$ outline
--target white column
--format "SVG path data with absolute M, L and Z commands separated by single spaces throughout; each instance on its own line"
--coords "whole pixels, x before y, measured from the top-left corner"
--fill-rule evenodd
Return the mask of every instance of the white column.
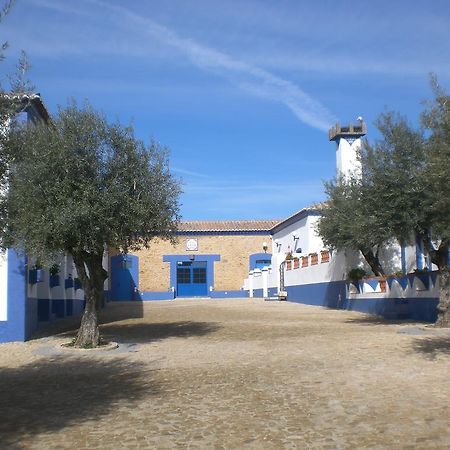
M 254 273 L 252 269 L 249 273 L 249 297 L 252 298 L 253 298 L 253 288 L 254 282 L 253 277 Z
M 267 298 L 269 297 L 268 292 L 268 271 L 269 273 L 268 267 L 263 267 L 262 270 L 262 278 L 263 294 L 263 298 Z

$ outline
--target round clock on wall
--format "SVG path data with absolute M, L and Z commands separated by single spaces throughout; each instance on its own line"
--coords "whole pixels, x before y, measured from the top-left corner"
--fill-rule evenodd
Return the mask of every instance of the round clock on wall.
M 198 243 L 197 239 L 191 239 L 193 238 L 186 240 L 186 250 L 189 251 L 197 251 L 198 249 Z

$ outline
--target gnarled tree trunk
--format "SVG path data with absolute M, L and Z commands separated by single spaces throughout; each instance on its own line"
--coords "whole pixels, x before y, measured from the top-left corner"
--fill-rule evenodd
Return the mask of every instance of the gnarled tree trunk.
M 449 239 L 443 239 L 437 248 L 432 244 L 430 229 L 425 232 L 419 233 L 425 248 L 431 258 L 432 263 L 438 267 L 439 271 L 439 283 L 440 287 L 439 294 L 439 302 L 437 308 L 438 315 L 435 326 L 440 327 L 450 327 L 450 295 L 449 250 Z
M 450 273 L 447 267 L 443 270 L 439 270 L 439 275 L 440 293 L 439 302 L 437 307 L 438 315 L 437 320 L 435 324 L 438 327 L 450 327 Z
M 107 272 L 102 268 L 103 256 L 103 251 L 93 254 L 83 251 L 72 253 L 77 272 L 86 296 L 86 304 L 84 312 L 74 345 L 81 348 L 92 347 L 98 347 L 100 340 L 100 335 L 98 325 L 98 318 L 97 314 L 102 305 L 103 297 L 103 290 L 104 282 L 107 277 Z
M 377 255 L 370 249 L 368 250 L 360 248 L 360 250 L 367 263 L 368 263 L 375 276 L 384 276 L 385 274 L 381 264 Z

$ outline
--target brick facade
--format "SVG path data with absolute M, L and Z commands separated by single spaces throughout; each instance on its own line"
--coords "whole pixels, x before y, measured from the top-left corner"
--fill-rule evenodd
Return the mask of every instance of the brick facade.
M 270 249 L 270 235 L 268 230 L 267 233 L 260 233 L 251 234 L 247 232 L 242 234 L 234 233 L 215 233 L 200 235 L 186 235 L 178 236 L 178 242 L 174 245 L 167 241 L 156 239 L 152 241 L 150 248 L 133 253 L 139 257 L 139 288 L 141 292 L 150 291 L 166 291 L 170 286 L 170 264 L 163 261 L 163 255 L 195 255 L 195 259 L 201 261 L 201 254 L 220 254 L 220 261 L 214 263 L 214 290 L 237 290 L 242 287 L 244 279 L 248 276 L 249 266 L 249 255 L 262 252 L 263 241 L 269 243 Z M 191 238 L 198 239 L 198 251 L 187 251 L 186 246 L 186 241 Z

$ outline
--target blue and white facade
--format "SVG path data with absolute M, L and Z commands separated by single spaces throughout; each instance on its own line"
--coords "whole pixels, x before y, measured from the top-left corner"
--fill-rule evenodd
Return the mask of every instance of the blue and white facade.
M 439 289 L 436 269 L 425 254 L 419 240 L 413 246 L 393 242 L 381 251 L 380 260 L 387 273 L 402 272 L 402 276 L 382 278 L 370 278 L 351 284 L 347 279 L 348 271 L 359 266 L 370 273 L 370 269 L 358 252 L 349 250 L 341 252 L 332 252 L 326 248 L 315 230 L 324 205 L 317 205 L 301 210 L 272 228 L 272 265 L 268 268 L 250 271 L 249 276 L 244 282 L 244 289 L 249 292 L 249 297 L 273 297 L 278 295 L 291 301 L 315 305 L 361 311 L 384 316 L 388 318 L 411 318 L 417 320 L 434 321 L 436 317 L 436 307 L 439 295 Z M 360 174 L 361 169 L 357 159 L 357 154 L 361 144 L 361 138 L 366 134 L 366 127 L 362 120 L 355 126 L 342 127 L 338 125 L 330 130 L 329 138 L 336 143 L 336 167 L 337 177 Z M 417 273 L 423 269 L 427 269 L 428 273 Z M 293 259 L 286 260 L 287 255 Z
M 0 252 L 0 342 L 23 341 L 29 338 L 37 329 L 58 319 L 69 316 L 81 314 L 84 309 L 84 292 L 81 288 L 71 256 L 63 254 L 54 264 L 51 275 L 49 268 L 37 267 L 36 261 L 28 257 L 24 252 L 17 249 L 9 248 L 4 252 Z M 49 115 L 39 95 L 23 95 L 15 101 L 20 105 L 17 118 L 34 124 L 40 121 L 48 122 Z M 107 268 L 108 258 L 106 254 L 103 265 Z M 105 282 L 105 290 L 109 289 Z

